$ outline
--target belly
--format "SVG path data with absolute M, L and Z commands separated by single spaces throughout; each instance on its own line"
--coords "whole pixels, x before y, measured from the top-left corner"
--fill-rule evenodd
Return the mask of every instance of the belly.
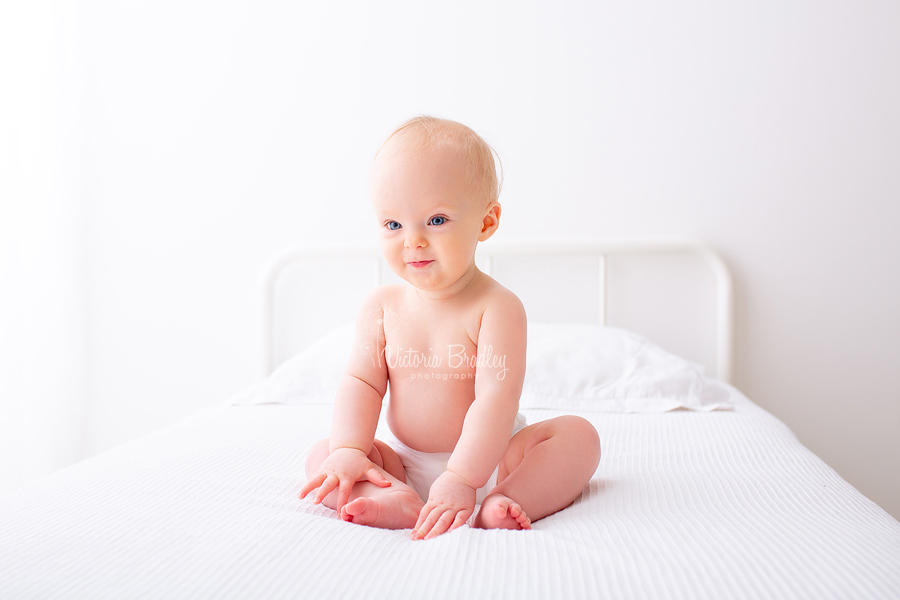
M 431 369 L 413 368 L 389 370 L 390 396 L 387 419 L 392 432 L 401 442 L 414 449 L 425 452 L 451 452 L 459 439 L 467 411 L 474 398 L 474 369 Z

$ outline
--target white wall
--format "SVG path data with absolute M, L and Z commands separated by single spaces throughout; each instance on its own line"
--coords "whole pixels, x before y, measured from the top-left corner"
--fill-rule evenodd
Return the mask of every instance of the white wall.
M 80 133 L 81 115 L 78 49 L 72 5 L 41 0 L 0 4 L 0 494 L 69 464 L 78 458 L 84 421 L 87 377 L 83 219 L 81 189 Z
M 900 185 L 900 5 L 887 1 L 858 4 L 803 1 L 586 3 L 576 2 L 338 3 L 166 1 L 145 4 L 86 0 L 81 4 L 85 97 L 84 181 L 90 403 L 85 456 L 220 401 L 254 379 L 254 292 L 260 268 L 271 253 L 300 241 L 350 241 L 373 232 L 365 191 L 369 161 L 384 135 L 408 116 L 424 112 L 455 118 L 482 132 L 500 150 L 505 168 L 503 237 L 558 236 L 688 235 L 717 245 L 735 271 L 738 299 L 738 387 L 789 424 L 805 444 L 872 499 L 899 517 L 900 393 L 895 374 L 900 355 Z

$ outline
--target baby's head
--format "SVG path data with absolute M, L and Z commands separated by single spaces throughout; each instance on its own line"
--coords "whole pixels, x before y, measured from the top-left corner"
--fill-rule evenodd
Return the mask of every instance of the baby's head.
M 415 155 L 440 147 L 452 148 L 462 153 L 465 158 L 465 175 L 473 186 L 474 198 L 478 199 L 486 206 L 498 200 L 502 182 L 495 167 L 495 153 L 489 144 L 472 129 L 455 121 L 424 115 L 410 119 L 398 127 L 386 140 L 376 156 L 376 163 L 380 155 L 385 152 L 399 150 Z
M 414 118 L 397 128 L 378 151 L 373 168 L 371 187 L 373 204 L 381 231 L 382 250 L 393 271 L 419 289 L 432 291 L 451 290 L 454 284 L 475 272 L 474 253 L 477 242 L 487 240 L 499 226 L 500 208 L 498 201 L 500 184 L 491 147 L 471 129 L 457 122 L 424 116 Z

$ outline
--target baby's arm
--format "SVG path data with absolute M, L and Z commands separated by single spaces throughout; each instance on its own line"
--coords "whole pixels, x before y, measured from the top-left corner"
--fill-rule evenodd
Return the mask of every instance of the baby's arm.
M 319 503 L 334 489 L 338 488 L 337 508 L 339 512 L 349 498 L 353 486 L 357 481 L 368 480 L 385 488 L 391 484 L 367 457 L 372 448 L 383 398 L 387 388 L 387 371 L 385 363 L 381 360 L 384 343 L 382 320 L 381 289 L 366 298 L 357 318 L 355 338 L 347 368 L 336 392 L 328 456 L 317 471 L 310 476 L 300 493 L 301 498 L 318 487 L 314 502 Z
M 477 354 L 480 360 L 489 360 L 488 364 L 478 363 L 475 381 L 475 399 L 467 411 L 461 435 L 448 462 L 448 469 L 432 484 L 428 501 L 422 510 L 413 533 L 413 538 L 433 537 L 464 524 L 474 511 L 476 490 L 487 482 L 507 448 L 516 417 L 525 371 L 526 318 L 524 308 L 516 296 L 507 290 L 500 288 L 491 299 L 482 317 L 478 338 Z M 496 360 L 490 361 L 492 355 Z

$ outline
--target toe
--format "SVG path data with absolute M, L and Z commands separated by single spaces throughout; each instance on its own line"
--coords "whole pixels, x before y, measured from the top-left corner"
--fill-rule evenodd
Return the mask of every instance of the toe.
M 366 512 L 366 506 L 365 499 L 359 498 L 345 505 L 342 509 L 342 515 L 345 520 L 352 520 L 353 517 L 359 516 Z

